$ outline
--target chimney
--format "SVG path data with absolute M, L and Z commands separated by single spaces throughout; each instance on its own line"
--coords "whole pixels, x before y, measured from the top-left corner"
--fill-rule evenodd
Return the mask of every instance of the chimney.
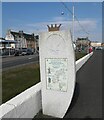
M 23 33 L 22 29 L 21 31 L 19 31 L 20 34 L 24 34 Z
M 33 38 L 34 37 L 34 33 L 32 33 Z
M 61 24 L 57 25 L 56 23 L 55 25 L 51 24 L 51 26 L 47 25 L 49 33 L 51 31 L 59 31 L 60 29 Z

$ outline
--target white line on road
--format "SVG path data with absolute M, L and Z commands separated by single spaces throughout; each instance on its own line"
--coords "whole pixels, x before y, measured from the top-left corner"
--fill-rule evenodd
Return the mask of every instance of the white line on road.
M 31 58 L 27 58 L 29 59 L 33 59 L 33 57 L 29 57 Z

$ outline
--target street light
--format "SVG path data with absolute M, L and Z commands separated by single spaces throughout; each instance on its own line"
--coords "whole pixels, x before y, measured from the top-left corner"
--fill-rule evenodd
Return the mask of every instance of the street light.
M 61 15 L 64 15 L 64 12 L 61 12 Z
M 73 43 L 74 41 L 74 5 L 73 7 Z
M 72 28 L 72 33 L 73 37 L 72 38 L 74 43 L 74 16 L 75 18 L 74 11 L 74 5 L 73 7 L 73 14 L 72 12 L 73 17 Z M 64 12 L 61 12 L 61 15 L 64 15 Z

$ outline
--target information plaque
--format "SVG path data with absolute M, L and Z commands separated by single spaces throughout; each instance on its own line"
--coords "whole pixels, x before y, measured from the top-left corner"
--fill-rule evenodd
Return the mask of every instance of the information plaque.
M 68 67 L 67 69 L 68 65 L 68 61 L 67 58 L 47 58 L 46 61 L 46 74 L 47 84 L 46 86 L 48 90 L 53 90 L 65 92 L 67 91 L 67 85 L 68 77 L 67 79 L 68 73 Z

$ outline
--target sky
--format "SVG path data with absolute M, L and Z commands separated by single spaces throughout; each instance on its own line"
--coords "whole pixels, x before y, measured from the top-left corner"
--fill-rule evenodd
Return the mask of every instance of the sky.
M 56 24 L 62 24 L 61 29 L 64 30 L 69 30 L 69 28 L 72 32 L 72 15 L 65 7 L 61 2 L 3 2 L 2 5 L 2 37 L 5 37 L 7 30 L 10 29 L 14 31 L 16 31 L 23 30 L 24 32 L 32 34 L 33 33 L 37 34 L 41 32 L 47 31 L 47 25 L 58 23 Z M 77 39 L 79 37 L 90 37 L 88 38 L 92 41 L 97 41 L 102 42 L 102 3 L 100 2 L 64 2 L 67 6 L 70 11 L 72 11 L 72 7 L 74 6 L 75 10 L 75 15 L 79 21 L 81 25 L 82 26 L 79 25 L 77 20 L 75 18 L 74 25 L 74 29 L 75 39 Z M 62 15 L 61 13 L 63 12 L 64 14 Z M 83 26 L 84 30 L 82 28 Z

